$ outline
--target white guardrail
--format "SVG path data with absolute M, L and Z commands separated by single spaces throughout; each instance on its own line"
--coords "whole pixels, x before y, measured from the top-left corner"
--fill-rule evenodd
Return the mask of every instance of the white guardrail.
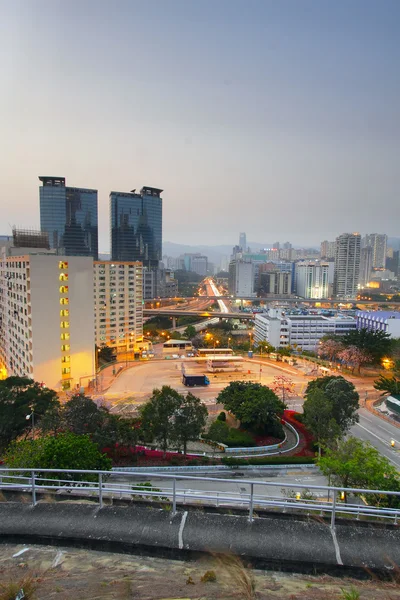
M 157 473 L 157 480 L 163 480 L 163 485 L 142 487 L 134 480 L 139 478 L 143 482 L 154 477 L 154 473 L 147 472 L 137 473 L 122 471 L 103 471 L 36 469 L 0 469 L 0 490 L 9 490 L 31 493 L 32 505 L 36 505 L 38 492 L 51 491 L 61 494 L 67 493 L 72 501 L 74 495 L 95 497 L 101 509 L 105 498 L 137 498 L 172 503 L 172 514 L 176 513 L 178 504 L 194 503 L 209 506 L 247 508 L 250 522 L 254 519 L 254 509 L 277 509 L 311 514 L 330 515 L 331 527 L 335 527 L 336 514 L 341 514 L 358 518 L 365 517 L 385 519 L 397 525 L 400 514 L 400 505 L 393 508 L 367 504 L 366 499 L 372 495 L 395 501 L 400 498 L 400 492 L 377 490 L 268 482 L 240 479 L 240 492 L 235 492 L 239 480 Z M 206 482 L 211 489 L 201 489 L 198 482 Z M 234 490 L 222 490 L 228 484 L 234 484 Z M 192 482 L 190 488 L 185 488 L 184 483 Z M 307 490 L 307 494 L 302 496 L 301 490 Z M 274 490 L 280 490 L 282 495 L 278 495 Z M 112 478 L 121 480 L 113 483 Z M 219 485 L 220 489 L 211 488 Z

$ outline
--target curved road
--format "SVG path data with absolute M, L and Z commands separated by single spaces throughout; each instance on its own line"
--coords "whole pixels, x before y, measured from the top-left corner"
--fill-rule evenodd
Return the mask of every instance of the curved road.
M 359 408 L 359 423 L 352 427 L 351 434 L 360 439 L 371 443 L 381 454 L 387 458 L 400 470 L 400 429 L 386 421 L 371 413 L 366 408 Z M 391 448 L 391 440 L 394 440 L 395 446 Z

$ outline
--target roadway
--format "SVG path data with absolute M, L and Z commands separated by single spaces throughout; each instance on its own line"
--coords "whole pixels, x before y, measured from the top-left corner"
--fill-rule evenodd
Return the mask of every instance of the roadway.
M 143 314 L 146 316 L 155 316 L 160 315 L 177 317 L 180 316 L 197 316 L 206 318 L 207 317 L 216 317 L 228 319 L 253 320 L 254 318 L 253 313 L 239 312 L 228 312 L 197 310 L 190 309 L 184 310 L 178 308 L 173 310 L 169 308 L 167 309 L 158 308 L 156 309 L 143 309 Z
M 359 408 L 359 423 L 352 427 L 350 433 L 361 440 L 369 442 L 384 456 L 389 459 L 400 471 L 400 430 L 399 428 L 371 413 L 365 408 Z M 391 447 L 391 440 L 395 440 L 395 447 Z

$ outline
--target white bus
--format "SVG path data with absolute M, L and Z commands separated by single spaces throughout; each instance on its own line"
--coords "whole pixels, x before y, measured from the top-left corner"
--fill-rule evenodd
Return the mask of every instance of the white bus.
M 178 354 L 184 352 L 191 352 L 193 349 L 192 343 L 190 341 L 171 339 L 164 342 L 163 347 L 163 353 L 167 353 Z
M 217 356 L 213 357 L 209 356 L 207 362 L 207 371 L 215 373 L 222 372 L 238 372 L 243 370 L 243 357 L 239 356 Z

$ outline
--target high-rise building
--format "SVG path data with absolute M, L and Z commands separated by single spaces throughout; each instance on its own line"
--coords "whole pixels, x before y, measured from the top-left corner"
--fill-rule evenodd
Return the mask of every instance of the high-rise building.
M 370 246 L 365 246 L 361 248 L 360 261 L 360 268 L 359 285 L 363 286 L 367 285 L 371 279 L 372 268 L 373 258 L 373 248 Z
M 111 191 L 110 197 L 111 257 L 113 261 L 141 261 L 144 266 L 157 268 L 162 256 L 162 206 L 161 189 L 144 186 L 138 194 L 133 190 L 129 193 Z
M 336 238 L 336 247 L 334 277 L 334 286 L 333 290 L 336 297 L 345 299 L 350 298 L 356 298 L 358 289 L 360 265 L 361 241 L 361 236 L 357 233 L 344 233 Z
M 255 296 L 254 289 L 255 270 L 253 262 L 248 262 L 238 259 L 236 260 L 232 260 L 229 265 L 229 277 L 228 284 L 229 294 L 240 297 L 246 297 Z
M 372 234 L 367 234 L 363 241 L 363 246 L 365 247 L 369 246 L 372 247 L 372 267 L 376 269 L 385 269 L 387 246 L 387 235 L 383 234 L 378 234 L 374 233 Z
M 247 245 L 246 234 L 245 232 L 241 232 L 239 238 L 239 247 L 241 248 L 243 252 L 246 252 L 247 250 Z
M 191 264 L 191 270 L 201 276 L 206 276 L 207 273 L 208 261 L 207 257 L 199 254 L 192 257 Z
M 42 176 L 38 179 L 44 184 L 39 188 L 40 196 L 40 224 L 42 232 L 48 232 L 50 248 L 55 249 L 57 253 L 69 256 L 90 256 L 96 260 L 98 256 L 98 201 L 97 190 L 84 188 L 66 187 L 64 177 Z
M 334 269 L 334 263 L 325 262 L 321 263 L 319 262 L 306 261 L 296 263 L 295 277 L 296 281 L 296 292 L 300 297 L 307 298 L 314 298 L 318 299 L 329 298 L 332 294 L 332 289 Z
M 106 345 L 115 348 L 117 352 L 140 350 L 143 342 L 143 268 L 140 262 L 128 262 L 94 261 L 94 305 L 95 339 L 98 346 Z
M 30 249 L 10 247 L 1 249 L 0 267 L 0 361 L 3 374 L 29 377 L 56 390 L 64 390 L 86 385 L 95 375 L 93 300 L 93 259 L 89 257 L 76 257 L 55 255 L 53 251 L 37 248 Z
M 320 254 L 322 259 L 335 259 L 336 242 L 334 241 L 331 242 L 326 240 L 322 242 L 321 243 L 320 250 Z
M 266 270 L 259 272 L 258 281 L 258 291 L 260 295 L 289 296 L 291 293 L 291 273 L 277 270 L 271 271 Z
M 395 276 L 398 276 L 399 272 L 399 252 L 398 250 L 394 250 L 391 252 L 392 256 L 388 256 L 386 259 L 386 269 L 390 270 L 390 271 L 394 272 Z

